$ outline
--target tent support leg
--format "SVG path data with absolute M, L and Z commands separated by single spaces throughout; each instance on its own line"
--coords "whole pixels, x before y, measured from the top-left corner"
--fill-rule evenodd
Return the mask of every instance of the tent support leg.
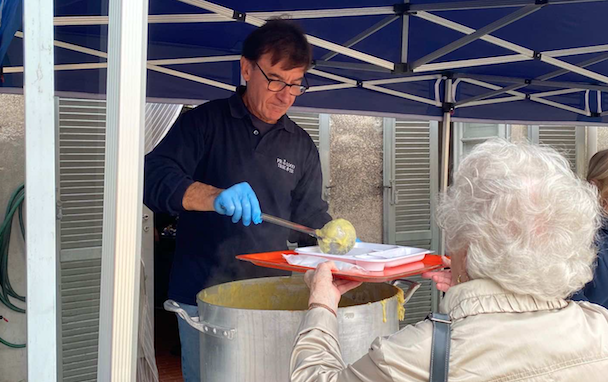
M 101 299 L 97 380 L 102 381 L 136 381 L 137 359 L 142 227 L 143 187 L 144 116 L 146 88 L 146 75 L 148 0 L 109 0 L 109 35 L 106 137 L 102 256 Z
M 55 112 L 54 90 L 53 21 L 53 2 L 40 2 L 32 0 L 25 0 L 23 7 L 23 20 L 24 28 L 27 32 L 24 38 L 25 148 L 25 180 L 26 188 L 25 201 L 26 207 L 25 212 L 27 232 L 26 241 L 27 344 L 27 376 L 29 381 L 57 381 L 59 360 L 58 332 L 57 265 L 57 223 L 55 130 L 53 125 Z
M 443 193 L 447 190 L 449 177 L 449 161 L 451 134 L 451 110 L 446 108 L 444 111 L 442 123 L 442 135 L 441 166 L 440 193 Z M 445 102 L 448 103 L 452 101 L 452 79 L 446 79 L 445 86 Z M 440 248 L 439 253 L 443 255 L 446 249 L 445 244 L 445 233 L 443 229 L 441 233 Z

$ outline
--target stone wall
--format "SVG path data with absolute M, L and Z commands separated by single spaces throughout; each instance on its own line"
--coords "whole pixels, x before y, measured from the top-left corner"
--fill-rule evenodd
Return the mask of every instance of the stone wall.
M 24 181 L 25 171 L 24 140 L 24 110 L 23 97 L 19 95 L 8 95 L 0 94 L 0 211 L 2 220 L 9 199 L 14 190 Z M 26 290 L 24 242 L 19 231 L 17 218 L 13 225 L 9 255 L 9 275 L 12 286 L 18 294 L 25 295 Z M 16 382 L 26 380 L 26 349 L 12 349 L 0 343 L 0 382 Z M 0 337 L 12 343 L 24 343 L 26 339 L 26 315 L 12 311 L 0 302 L 0 315 L 7 318 L 10 322 L 0 321 Z M 13 302 L 17 305 L 24 307 L 24 304 Z
M 344 218 L 352 222 L 360 239 L 367 242 L 382 242 L 383 208 L 383 123 L 382 118 L 347 115 L 331 115 L 330 122 L 331 139 L 330 144 L 330 173 L 331 181 L 330 212 L 334 218 Z

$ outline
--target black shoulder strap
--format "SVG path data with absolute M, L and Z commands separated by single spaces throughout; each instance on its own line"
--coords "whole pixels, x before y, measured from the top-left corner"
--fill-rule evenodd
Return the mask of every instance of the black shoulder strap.
M 451 321 L 449 315 L 437 313 L 432 313 L 427 317 L 433 322 L 433 331 L 430 368 L 430 382 L 448 382 L 449 364 L 450 343 L 451 335 Z

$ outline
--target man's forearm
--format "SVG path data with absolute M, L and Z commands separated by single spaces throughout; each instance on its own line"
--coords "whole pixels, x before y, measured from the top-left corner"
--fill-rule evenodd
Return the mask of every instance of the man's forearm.
M 200 182 L 195 182 L 189 186 L 183 196 L 182 203 L 185 210 L 192 211 L 214 211 L 214 202 L 216 198 L 223 190 Z

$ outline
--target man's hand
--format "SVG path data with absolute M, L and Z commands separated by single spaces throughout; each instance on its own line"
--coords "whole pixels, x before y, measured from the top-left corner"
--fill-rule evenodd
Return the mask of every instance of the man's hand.
M 244 182 L 235 185 L 221 192 L 215 199 L 213 205 L 216 212 L 223 215 L 232 216 L 232 223 L 236 223 L 241 219 L 244 226 L 249 226 L 253 220 L 254 225 L 262 222 L 260 205 L 255 193 L 248 183 Z

